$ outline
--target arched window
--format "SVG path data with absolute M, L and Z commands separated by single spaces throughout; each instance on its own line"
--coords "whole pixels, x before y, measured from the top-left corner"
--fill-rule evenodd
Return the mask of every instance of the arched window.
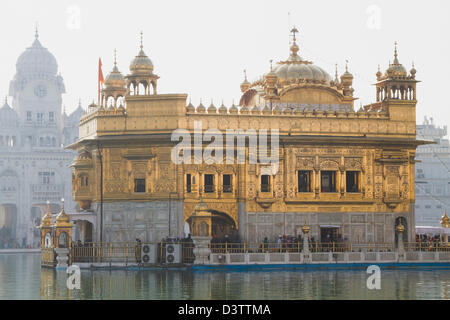
M 144 82 L 140 82 L 139 84 L 138 91 L 139 95 L 146 95 L 147 93 L 147 84 Z
M 108 108 L 112 106 L 114 107 L 115 105 L 115 101 L 113 96 L 109 96 L 107 99 L 107 106 Z
M 89 183 L 88 176 L 86 175 L 80 175 L 79 178 L 79 185 L 81 189 L 84 189 L 89 187 Z

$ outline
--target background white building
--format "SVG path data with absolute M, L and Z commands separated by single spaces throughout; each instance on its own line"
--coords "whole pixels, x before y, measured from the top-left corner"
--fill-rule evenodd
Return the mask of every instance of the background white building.
M 440 219 L 446 209 L 449 214 L 450 212 L 450 149 L 449 140 L 445 138 L 447 134 L 447 126 L 441 127 L 435 125 L 433 118 L 429 118 L 425 117 L 423 124 L 417 126 L 417 135 L 418 139 L 430 140 L 436 143 L 417 147 L 417 153 L 416 160 L 420 161 L 416 166 L 416 201 L 415 205 L 416 219 L 416 226 L 433 226 L 440 227 Z
M 33 44 L 22 53 L 16 62 L 16 74 L 10 83 L 9 94 L 12 98 L 12 104 L 8 105 L 8 97 L 0 109 L 0 248 L 7 246 L 39 245 L 39 230 L 34 227 L 40 223 L 42 215 L 47 209 L 46 201 L 50 201 L 52 214 L 60 210 L 61 198 L 65 199 L 66 210 L 74 210 L 76 204 L 72 201 L 71 190 L 71 170 L 68 166 L 73 162 L 74 152 L 62 148 L 78 139 L 78 123 L 83 111 L 81 105 L 69 116 L 62 112 L 62 94 L 66 92 L 63 79 L 58 73 L 58 67 L 55 57 L 40 43 L 37 32 Z

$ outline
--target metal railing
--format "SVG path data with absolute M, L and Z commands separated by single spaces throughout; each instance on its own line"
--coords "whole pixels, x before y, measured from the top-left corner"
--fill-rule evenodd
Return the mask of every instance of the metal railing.
M 153 244 L 145 242 L 141 243 L 133 242 L 105 242 L 103 243 L 94 242 L 90 243 L 86 243 L 83 245 L 77 245 L 76 243 L 72 243 L 70 258 L 71 263 L 124 263 L 126 264 L 141 263 L 141 247 L 145 244 Z M 181 253 L 182 263 L 188 264 L 193 263 L 194 259 L 193 251 L 194 247 L 193 242 L 180 241 L 182 242 L 165 242 L 153 243 L 158 245 L 157 254 L 157 263 L 162 264 L 166 263 L 166 245 L 170 243 L 176 243 L 181 244 Z
M 276 243 L 267 242 L 259 243 L 210 243 L 210 249 L 212 253 L 261 253 L 292 252 L 303 252 L 303 243 L 299 240 L 298 242 Z M 398 250 L 397 244 L 393 243 L 355 243 L 333 242 L 309 242 L 309 251 L 314 253 L 319 252 L 393 252 Z M 432 243 L 420 242 L 415 242 L 411 243 L 404 243 L 404 251 L 450 251 L 450 244 L 448 244 L 437 242 Z

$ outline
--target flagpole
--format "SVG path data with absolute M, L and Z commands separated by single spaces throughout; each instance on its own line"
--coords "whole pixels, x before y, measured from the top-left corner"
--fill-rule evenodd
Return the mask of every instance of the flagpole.
M 99 58 L 98 76 L 98 106 L 100 106 L 100 78 L 101 62 L 101 58 Z

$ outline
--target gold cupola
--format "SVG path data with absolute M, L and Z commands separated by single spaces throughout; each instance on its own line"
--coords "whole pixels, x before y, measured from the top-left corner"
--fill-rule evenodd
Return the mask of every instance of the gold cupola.
M 394 60 L 392 64 L 389 64 L 389 68 L 386 71 L 386 76 L 391 78 L 400 77 L 405 77 L 407 76 L 407 72 L 403 65 L 400 63 L 398 59 L 397 42 L 395 42 L 394 56 Z
M 153 73 L 154 67 L 153 63 L 150 59 L 145 53 L 143 49 L 143 33 L 141 32 L 140 50 L 137 56 L 131 61 L 130 66 L 130 74 L 125 77 L 127 84 L 127 91 L 128 95 L 151 95 L 151 89 L 153 89 L 153 95 L 157 95 L 157 81 L 159 78 L 159 76 Z
M 442 227 L 445 228 L 450 228 L 450 218 L 447 216 L 446 211 L 445 209 L 444 212 L 444 213 L 442 217 L 441 218 L 440 222 Z
M 57 215 L 56 220 L 55 226 L 58 227 L 63 227 L 67 226 L 72 225 L 70 222 L 70 217 L 65 213 L 64 204 L 64 199 L 62 199 L 62 207 L 61 212 Z
M 244 71 L 244 81 L 241 83 L 240 88 L 242 93 L 243 93 L 249 89 L 251 85 L 248 81 L 247 78 L 247 74 L 245 69 Z
M 43 218 L 41 223 L 41 227 L 51 227 L 52 225 L 52 217 L 50 211 L 50 203 L 51 202 L 47 201 L 47 211 Z

